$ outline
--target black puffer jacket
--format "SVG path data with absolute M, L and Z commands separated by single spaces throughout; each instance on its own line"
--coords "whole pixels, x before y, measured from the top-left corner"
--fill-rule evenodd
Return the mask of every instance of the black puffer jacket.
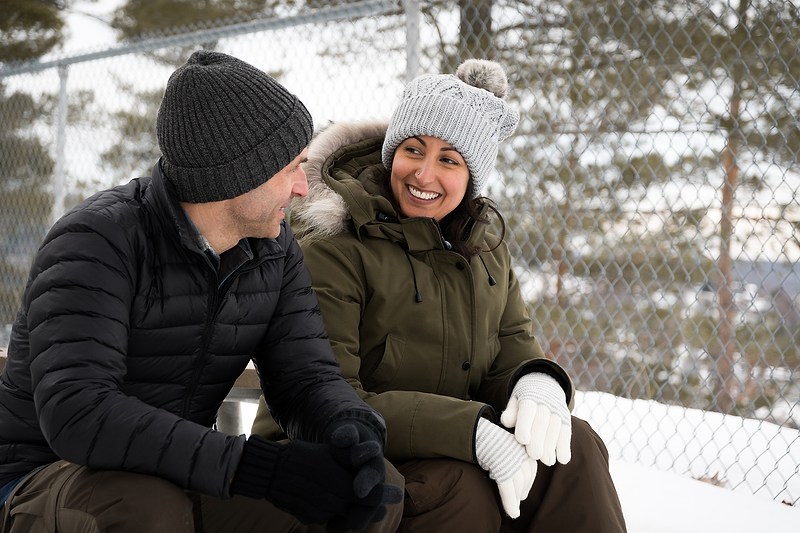
M 124 470 L 161 476 L 185 488 L 218 497 L 228 497 L 229 482 L 235 473 L 245 440 L 210 430 L 218 408 L 251 357 L 259 372 L 265 396 L 277 420 L 291 438 L 318 441 L 332 419 L 359 418 L 386 432 L 381 417 L 363 403 L 342 376 L 330 347 L 302 255 L 290 228 L 284 223 L 277 239 L 249 239 L 253 259 L 239 247 L 223 254 L 220 274 L 197 244 L 186 216 L 155 166 L 152 178 L 142 178 L 89 198 L 54 225 L 37 254 L 13 329 L 7 364 L 0 380 L 0 486 L 42 464 L 62 459 L 96 468 Z

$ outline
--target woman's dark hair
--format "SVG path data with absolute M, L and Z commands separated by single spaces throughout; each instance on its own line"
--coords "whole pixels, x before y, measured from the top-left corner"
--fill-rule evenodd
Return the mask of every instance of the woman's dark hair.
M 457 207 L 441 220 L 440 225 L 443 236 L 451 245 L 454 250 L 466 258 L 477 256 L 483 251 L 480 246 L 467 244 L 467 240 L 474 224 L 478 222 L 488 224 L 490 218 L 480 215 L 485 204 L 498 218 L 501 231 L 500 238 L 496 246 L 488 251 L 494 250 L 503 242 L 506 230 L 505 221 L 492 200 L 486 197 L 473 198 L 474 192 L 474 182 L 470 176 L 464 196 Z M 380 186 L 382 194 L 389 200 L 397 212 L 402 213 L 391 189 L 391 175 L 384 167 L 379 165 L 372 179 Z

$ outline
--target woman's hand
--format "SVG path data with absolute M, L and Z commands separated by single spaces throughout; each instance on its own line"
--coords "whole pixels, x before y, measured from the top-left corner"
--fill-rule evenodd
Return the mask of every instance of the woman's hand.
M 520 516 L 520 502 L 527 497 L 536 475 L 537 469 L 536 461 L 528 456 L 523 445 L 517 442 L 509 432 L 484 418 L 480 418 L 477 425 L 475 446 L 476 454 L 479 466 L 489 472 L 490 478 L 497 482 L 500 496 L 505 511 L 512 519 Z
M 534 372 L 520 378 L 514 388 L 506 409 L 501 416 L 501 423 L 508 428 L 515 428 L 515 438 L 520 444 L 525 445 L 528 455 L 535 460 L 541 460 L 544 465 L 551 466 L 557 461 L 562 464 L 567 464 L 571 458 L 571 419 L 564 390 L 554 378 L 544 373 Z

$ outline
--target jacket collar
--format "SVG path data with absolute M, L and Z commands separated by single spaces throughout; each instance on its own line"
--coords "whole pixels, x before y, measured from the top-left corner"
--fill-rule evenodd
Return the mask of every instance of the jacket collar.
M 205 256 L 204 251 L 196 238 L 190 221 L 177 199 L 176 193 L 172 185 L 163 177 L 160 164 L 160 158 L 153 169 L 151 177 L 151 185 L 146 192 L 146 197 L 155 208 L 164 226 L 173 229 L 182 247 Z

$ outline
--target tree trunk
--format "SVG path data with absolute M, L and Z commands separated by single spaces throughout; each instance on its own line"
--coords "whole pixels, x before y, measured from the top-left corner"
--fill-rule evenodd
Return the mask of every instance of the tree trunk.
M 731 242 L 733 233 L 734 215 L 733 211 L 735 191 L 738 184 L 739 172 L 737 157 L 742 138 L 739 126 L 742 81 L 745 70 L 742 58 L 740 56 L 731 67 L 733 87 L 729 111 L 731 125 L 724 154 L 725 178 L 722 188 L 722 205 L 720 221 L 720 253 L 717 263 L 719 284 L 718 297 L 720 316 L 717 342 L 714 351 L 718 381 L 715 387 L 715 406 L 721 413 L 731 413 L 739 394 L 740 384 L 734 375 L 735 331 L 733 326 L 736 314 L 732 286 L 732 272 Z M 742 0 L 739 6 L 739 29 L 745 30 L 746 20 L 746 12 L 750 2 Z
M 486 59 L 495 59 L 497 54 L 494 45 L 492 26 L 491 12 L 494 0 L 459 0 L 460 17 L 459 64 L 469 58 Z
M 731 239 L 733 231 L 733 212 L 734 194 L 738 180 L 738 168 L 736 160 L 738 149 L 735 129 L 729 135 L 724 157 L 725 169 L 725 181 L 722 188 L 722 206 L 720 222 L 721 247 L 717 265 L 719 276 L 718 303 L 720 312 L 720 321 L 718 331 L 716 362 L 718 381 L 715 392 L 716 406 L 720 412 L 729 413 L 733 407 L 739 388 L 733 373 L 733 357 L 735 349 L 735 332 L 733 326 L 736 312 L 731 285 L 732 277 Z M 741 101 L 737 90 L 731 100 L 730 107 L 731 117 L 736 125 Z

